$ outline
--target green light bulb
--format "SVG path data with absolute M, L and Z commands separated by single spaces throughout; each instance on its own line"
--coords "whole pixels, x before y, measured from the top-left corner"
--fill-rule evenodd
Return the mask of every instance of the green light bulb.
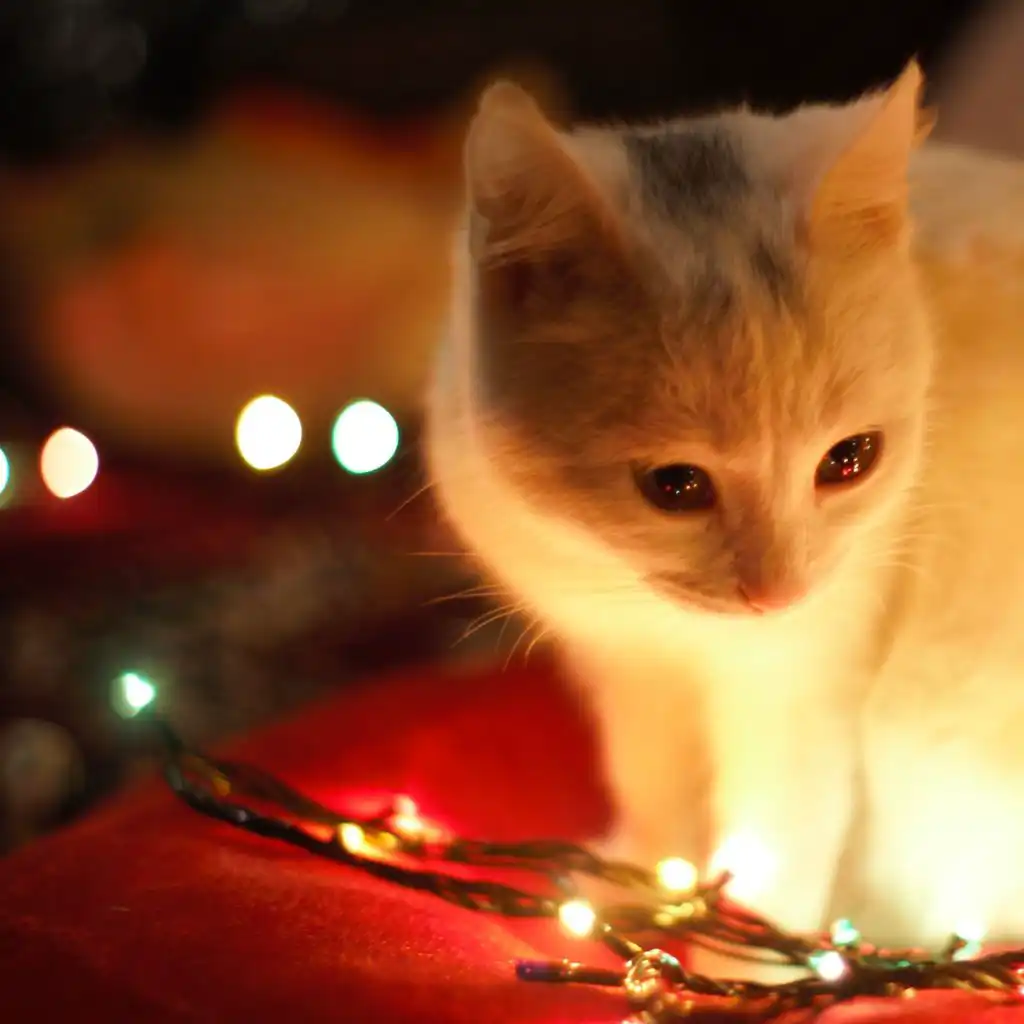
M 351 474 L 360 475 L 375 472 L 390 462 L 397 453 L 400 442 L 400 434 L 397 422 L 390 412 L 376 402 L 364 399 L 349 404 L 337 417 L 333 427 L 331 443 L 335 458 L 341 467 Z
M 841 954 L 834 950 L 824 950 L 812 954 L 808 959 L 809 966 L 825 981 L 834 982 L 838 981 L 847 973 L 848 967 L 847 962 Z
M 157 688 L 150 680 L 138 673 L 130 671 L 124 673 L 116 678 L 113 685 L 112 702 L 115 710 L 122 718 L 132 718 L 152 703 L 157 697 Z
M 832 943 L 837 946 L 848 946 L 858 944 L 861 938 L 859 931 L 855 928 L 850 920 L 846 918 L 836 920 L 832 925 L 830 932 Z

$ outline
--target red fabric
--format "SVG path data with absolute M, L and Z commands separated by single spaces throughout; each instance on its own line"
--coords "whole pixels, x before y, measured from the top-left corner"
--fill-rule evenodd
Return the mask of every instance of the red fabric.
M 567 955 L 605 964 L 596 946 L 560 939 L 551 922 L 515 922 L 465 911 L 429 895 L 408 891 L 197 815 L 156 784 L 143 787 L 74 827 L 0 863 L 0 1021 L 148 1024 L 183 1022 L 314 1024 L 408 1022 L 419 1024 L 618 1024 L 627 1014 L 620 994 L 611 990 L 529 984 L 513 979 L 513 960 Z M 458 831 L 482 837 L 587 839 L 603 828 L 608 808 L 595 776 L 592 744 L 583 717 L 549 670 L 539 666 L 495 675 L 425 673 L 348 694 L 235 746 L 230 754 L 252 760 L 312 795 L 341 806 L 371 793 L 405 792 L 417 800 L 424 814 Z M 952 997 L 846 1007 L 825 1015 L 826 1024 L 886 1021 L 967 1024 L 973 1015 Z M 1024 1011 L 995 1010 L 977 1018 L 979 1024 L 1024 1024 Z

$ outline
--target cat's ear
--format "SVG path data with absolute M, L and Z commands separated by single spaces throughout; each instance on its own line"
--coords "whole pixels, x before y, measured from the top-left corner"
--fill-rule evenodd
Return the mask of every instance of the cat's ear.
M 517 85 L 503 81 L 490 86 L 484 93 L 468 133 L 465 151 L 466 186 L 471 218 L 469 239 L 478 262 L 495 265 L 587 242 L 610 241 L 615 232 L 612 212 L 589 173 L 581 166 L 568 147 L 564 136 L 549 122 L 533 99 Z
M 811 238 L 856 243 L 881 242 L 900 238 L 906 225 L 909 187 L 908 168 L 911 153 L 927 136 L 934 120 L 931 112 L 922 110 L 920 103 L 923 80 L 917 61 L 911 61 L 893 84 L 878 98 L 855 138 L 826 171 L 814 194 L 810 215 Z

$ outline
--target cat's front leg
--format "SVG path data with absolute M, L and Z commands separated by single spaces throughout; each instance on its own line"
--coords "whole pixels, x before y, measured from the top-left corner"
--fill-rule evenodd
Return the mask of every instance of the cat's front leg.
M 612 818 L 605 833 L 593 843 L 604 857 L 636 863 L 652 869 L 664 858 L 681 857 L 697 866 L 705 856 L 708 819 L 708 763 L 701 709 L 696 690 L 681 677 L 680 670 L 632 652 L 621 656 L 612 651 L 577 647 L 566 652 L 570 673 L 580 682 L 593 716 L 603 777 L 611 800 Z
M 764 672 L 745 680 L 741 689 L 726 683 L 709 689 L 709 723 L 714 775 L 712 810 L 714 832 L 709 871 L 730 870 L 734 876 L 727 889 L 728 895 L 790 931 L 815 932 L 825 927 L 832 898 L 837 868 L 845 846 L 853 810 L 856 755 L 855 717 L 848 706 L 818 685 L 777 687 Z M 734 968 L 714 956 L 697 956 L 694 966 L 707 972 L 777 981 L 777 972 Z

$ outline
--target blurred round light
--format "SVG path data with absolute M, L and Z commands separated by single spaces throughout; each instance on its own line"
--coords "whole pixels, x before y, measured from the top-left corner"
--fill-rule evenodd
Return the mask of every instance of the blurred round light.
M 597 916 L 593 908 L 587 901 L 580 899 L 573 899 L 561 905 L 558 910 L 558 915 L 563 928 L 571 935 L 578 937 L 586 937 L 592 932 L 597 920 Z
M 343 469 L 353 474 L 363 474 L 376 471 L 391 461 L 398 449 L 400 434 L 397 422 L 387 409 L 375 402 L 368 400 L 359 400 L 346 407 L 336 419 L 332 433 L 332 449 L 335 457 Z
M 822 979 L 828 982 L 836 982 L 843 978 L 848 972 L 849 966 L 844 956 L 836 950 L 826 950 L 812 954 L 809 961 L 810 965 Z
M 122 718 L 132 718 L 153 702 L 157 695 L 157 688 L 150 680 L 138 673 L 129 671 L 116 678 L 113 685 L 112 702 L 115 710 Z
M 699 879 L 696 867 L 691 863 L 679 857 L 669 857 L 658 863 L 656 870 L 657 879 L 662 888 L 671 893 L 682 893 L 687 892 L 695 888 Z
M 99 465 L 98 453 L 92 442 L 82 433 L 69 427 L 62 427 L 50 435 L 42 449 L 40 459 L 40 471 L 44 484 L 57 498 L 66 499 L 81 493 L 91 485 L 97 476 Z
M 262 395 L 249 402 L 238 416 L 235 434 L 236 443 L 243 460 L 252 468 L 259 471 L 271 470 L 284 465 L 294 457 L 302 443 L 302 427 L 300 418 L 294 409 L 282 399 L 269 395 Z
M 5 451 L 0 447 L 0 496 L 6 491 L 10 482 L 11 474 L 11 470 L 10 461 Z

